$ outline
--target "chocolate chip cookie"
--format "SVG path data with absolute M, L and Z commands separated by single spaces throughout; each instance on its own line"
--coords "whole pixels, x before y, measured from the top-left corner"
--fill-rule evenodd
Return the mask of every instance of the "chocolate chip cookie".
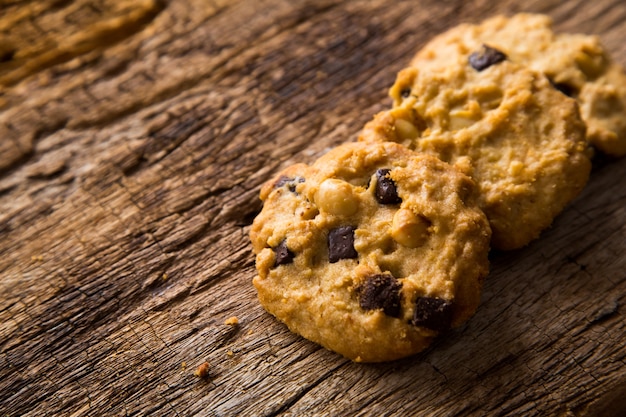
M 506 53 L 490 46 L 480 45 L 474 50 L 451 51 L 444 61 L 431 61 L 422 68 L 414 66 L 400 72 L 390 94 L 394 101 L 394 108 L 379 114 L 365 127 L 360 137 L 361 141 L 388 141 L 400 143 L 414 150 L 434 155 L 462 170 L 476 181 L 480 190 L 479 204 L 489 219 L 493 233 L 492 247 L 505 250 L 522 247 L 538 236 L 587 183 L 591 165 L 585 140 L 585 126 L 580 117 L 576 102 L 555 89 L 545 76 L 511 61 Z
M 555 34 L 552 28 L 552 21 L 547 15 L 521 13 L 511 17 L 497 16 L 486 20 L 478 25 L 462 24 L 436 37 L 424 46 L 413 59 L 411 65 L 422 69 L 433 66 L 440 66 L 456 55 L 465 55 L 486 45 L 506 55 L 509 60 L 522 64 L 547 76 L 556 88 L 565 94 L 576 99 L 580 106 L 582 116 L 588 127 L 587 140 L 602 152 L 616 156 L 626 156 L 626 74 L 621 66 L 613 62 L 597 36 L 578 34 Z
M 300 164 L 289 167 L 263 186 L 260 195 L 265 205 L 254 221 L 250 232 L 258 273 L 253 281 L 263 307 L 295 332 L 357 362 L 377 362 L 401 358 L 421 351 L 439 334 L 466 321 L 475 311 L 479 302 L 482 282 L 488 271 L 488 252 L 491 232 L 487 219 L 477 205 L 476 185 L 469 177 L 434 157 L 413 152 L 398 144 L 388 143 L 348 143 L 335 148 L 309 166 Z

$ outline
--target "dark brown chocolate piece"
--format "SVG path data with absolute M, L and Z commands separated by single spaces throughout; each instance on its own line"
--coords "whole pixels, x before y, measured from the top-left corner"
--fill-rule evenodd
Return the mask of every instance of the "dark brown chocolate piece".
M 558 83 L 552 80 L 552 79 L 548 79 L 553 87 L 565 95 L 569 97 L 575 97 L 577 94 L 577 89 L 573 86 L 567 83 Z
M 444 331 L 450 328 L 452 319 L 452 303 L 444 299 L 427 297 L 418 297 L 415 303 L 415 308 L 413 318 L 410 323 L 416 326 L 422 326 L 437 331 Z
M 279 188 L 286 185 L 288 186 L 289 191 L 294 192 L 295 192 L 296 186 L 298 183 L 302 183 L 306 180 L 302 177 L 290 177 L 283 175 L 281 175 L 275 183 L 273 188 Z
M 367 277 L 365 280 L 356 290 L 359 297 L 359 306 L 365 310 L 382 309 L 385 314 L 392 317 L 399 317 L 401 306 L 401 294 L 400 292 L 402 285 L 399 281 L 389 274 L 378 274 Z
M 342 226 L 337 228 L 330 230 L 328 237 L 329 262 L 334 263 L 342 259 L 353 259 L 359 257 L 354 247 L 354 234 L 355 228 L 351 226 Z
M 380 204 L 398 204 L 402 202 L 401 198 L 398 195 L 396 185 L 394 181 L 388 175 L 391 170 L 389 169 L 380 169 L 376 171 L 376 178 L 377 178 L 375 191 L 375 195 L 377 199 Z
M 479 72 L 491 66 L 501 62 L 507 59 L 507 56 L 502 52 L 494 48 L 490 47 L 486 45 L 483 45 L 483 49 L 481 51 L 470 54 L 469 58 L 469 62 L 472 67 Z
M 405 88 L 401 90 L 401 97 L 406 98 L 410 97 L 411 93 L 411 89 L 409 88 Z
M 275 258 L 274 267 L 281 265 L 288 264 L 292 263 L 294 258 L 295 254 L 287 248 L 286 241 L 287 240 L 283 240 L 280 244 L 273 249 L 275 253 Z

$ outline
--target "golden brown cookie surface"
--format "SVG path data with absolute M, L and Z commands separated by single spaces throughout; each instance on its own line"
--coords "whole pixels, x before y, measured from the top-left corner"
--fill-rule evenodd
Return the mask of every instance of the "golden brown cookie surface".
M 412 152 L 394 143 L 350 143 L 334 149 L 310 166 L 299 165 L 289 168 L 264 186 L 261 195 L 265 206 L 254 222 L 250 233 L 256 257 L 258 275 L 253 281 L 263 306 L 293 331 L 355 361 L 376 362 L 396 359 L 414 354 L 424 349 L 436 335 L 467 320 L 478 306 L 482 281 L 487 272 L 490 231 L 486 218 L 476 204 L 475 184 L 471 179 L 436 158 Z

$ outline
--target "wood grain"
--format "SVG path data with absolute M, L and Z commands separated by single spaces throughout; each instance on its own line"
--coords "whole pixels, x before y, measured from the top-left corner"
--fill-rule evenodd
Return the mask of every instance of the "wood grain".
M 412 54 L 432 36 L 462 21 L 477 21 L 492 14 L 531 11 L 552 15 L 557 30 L 599 34 L 616 61 L 626 65 L 626 5 L 617 0 L 469 1 L 367 1 L 207 0 L 119 2 L 96 0 L 9 1 L 0 4 L 0 408 L 2 416 L 158 415 L 207 416 L 435 415 L 440 416 L 614 416 L 626 413 L 626 317 L 626 194 L 624 161 L 597 157 L 589 185 L 540 239 L 521 251 L 491 254 L 492 267 L 477 316 L 417 357 L 386 364 L 359 366 L 292 334 L 259 307 L 253 287 L 254 260 L 246 233 L 260 206 L 258 187 L 280 168 L 295 162 L 309 162 L 337 143 L 353 140 L 364 123 L 390 103 L 385 92 Z M 205 360 L 210 374 L 203 379 L 193 374 Z M 225 324 L 234 315 L 239 324 Z

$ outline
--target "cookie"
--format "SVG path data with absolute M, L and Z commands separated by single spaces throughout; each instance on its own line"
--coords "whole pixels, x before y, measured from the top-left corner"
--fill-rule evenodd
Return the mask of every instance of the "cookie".
M 310 166 L 299 164 L 286 169 L 262 187 L 263 209 L 255 219 L 250 232 L 258 274 L 253 280 L 262 306 L 295 332 L 357 362 L 376 362 L 392 360 L 412 355 L 426 348 L 437 335 L 461 324 L 473 315 L 479 303 L 482 282 L 488 271 L 490 228 L 484 213 L 478 208 L 475 182 L 437 158 L 413 152 L 396 143 L 348 143 L 333 149 Z
M 603 152 L 615 156 L 626 156 L 626 75 L 621 66 L 613 62 L 601 44 L 598 37 L 580 34 L 557 34 L 553 32 L 551 19 L 544 15 L 522 13 L 509 18 L 502 16 L 493 17 L 477 25 L 462 24 L 438 36 L 423 47 L 412 60 L 411 65 L 421 69 L 431 66 L 440 66 L 452 56 L 477 50 L 484 44 L 504 53 L 509 60 L 522 64 L 547 76 L 558 90 L 578 101 L 582 116 L 588 127 L 587 141 Z
M 462 170 L 477 182 L 480 190 L 479 204 L 489 219 L 493 233 L 492 246 L 497 249 L 508 250 L 525 246 L 551 224 L 555 216 L 582 190 L 588 179 L 591 166 L 585 140 L 585 126 L 580 117 L 575 101 L 556 90 L 544 75 L 510 61 L 504 52 L 482 45 L 479 49 L 450 54 L 442 66 L 437 68 L 432 62 L 423 69 L 411 67 L 400 72 L 390 92 L 395 108 L 382 112 L 366 125 L 360 136 L 360 141 L 388 141 L 400 143 L 414 150 L 434 155 Z

